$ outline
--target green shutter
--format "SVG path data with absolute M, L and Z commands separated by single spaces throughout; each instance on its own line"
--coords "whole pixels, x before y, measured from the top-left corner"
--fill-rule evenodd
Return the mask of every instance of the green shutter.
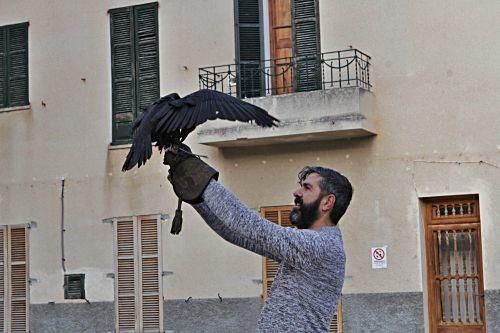
M 7 107 L 7 55 L 6 57 L 7 51 L 7 28 L 0 28 L 0 107 Z
M 0 107 L 8 107 L 29 105 L 28 86 L 28 23 L 22 23 L 13 25 L 5 26 L 0 28 Z
M 8 48 L 7 56 L 8 78 L 8 98 L 7 96 L 8 106 L 21 106 L 29 104 L 28 97 L 28 23 L 23 23 L 10 26 L 7 32 Z
M 292 0 L 292 11 L 294 50 L 294 56 L 296 60 L 295 79 L 295 91 L 308 91 L 321 89 L 321 58 L 320 54 L 321 50 L 320 46 L 319 11 L 318 0 Z
M 135 98 L 134 51 L 132 8 L 123 8 L 111 11 L 110 10 L 111 34 L 112 80 L 112 106 L 113 128 L 113 143 L 118 144 L 130 141 L 131 135 L 131 125 L 136 107 Z
M 136 45 L 135 52 L 136 62 L 137 92 L 136 101 L 138 108 L 135 112 L 140 112 L 153 102 L 159 98 L 159 73 L 158 18 L 157 12 L 158 4 L 154 3 L 146 5 L 134 7 L 135 27 L 135 39 Z
M 112 78 L 112 90 L 113 144 L 121 144 L 130 142 L 132 121 L 140 111 L 159 98 L 159 67 L 158 24 L 157 3 L 143 5 L 110 10 L 111 36 Z
M 252 97 L 261 96 L 263 85 L 263 78 L 261 70 L 261 64 L 263 49 L 262 47 L 261 0 L 235 0 L 235 23 L 236 51 L 238 67 L 238 95 L 241 97 Z

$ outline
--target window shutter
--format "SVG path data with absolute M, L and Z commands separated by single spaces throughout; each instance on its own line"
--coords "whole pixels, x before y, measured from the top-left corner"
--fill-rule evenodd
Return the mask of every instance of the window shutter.
M 296 60 L 295 79 L 295 91 L 309 91 L 321 89 L 321 57 L 319 19 L 319 9 L 318 0 L 293 0 L 292 11 L 294 50 L 294 56 Z
M 9 280 L 4 278 L 7 276 L 6 251 L 7 253 L 6 226 L 0 226 L 0 332 L 4 333 L 5 329 L 5 322 L 4 318 L 8 311 L 6 311 L 7 302 L 6 299 L 6 290 L 8 290 L 7 281 Z
M 23 226 L 21 227 L 10 227 L 10 267 L 9 271 L 10 277 L 10 294 L 11 308 L 10 312 L 11 316 L 11 332 L 25 332 L 29 331 L 27 323 L 28 323 L 28 316 L 29 308 L 28 295 L 29 285 L 27 259 L 27 229 Z
M 280 206 L 276 207 L 262 207 L 260 212 L 262 217 L 272 222 L 280 225 L 286 227 L 292 227 L 292 225 L 289 221 L 289 215 L 293 206 Z M 271 259 L 263 257 L 263 298 L 265 299 L 273 283 L 279 267 L 279 263 Z
M 137 284 L 138 279 L 136 275 L 135 268 L 137 266 L 135 254 L 135 243 L 136 225 L 133 218 L 120 218 L 115 220 L 115 242 L 116 246 L 115 265 L 115 306 L 116 332 L 136 332 L 139 328 L 139 324 L 136 318 L 136 307 L 135 309 Z
M 293 208 L 292 204 L 287 206 L 262 207 L 260 210 L 260 215 L 270 221 L 285 227 L 293 227 L 289 220 L 289 216 Z M 263 257 L 263 299 L 265 300 L 279 268 L 279 263 L 273 260 Z M 342 313 L 341 300 L 339 300 L 336 313 L 334 315 L 329 328 L 329 332 L 334 333 L 342 333 Z
M 28 24 L 26 23 L 11 25 L 7 31 L 7 55 L 8 81 L 7 85 L 8 87 L 7 100 L 8 106 L 20 106 L 29 104 L 28 99 Z
M 112 91 L 113 143 L 117 144 L 129 142 L 131 137 L 131 126 L 136 108 L 135 89 L 136 89 L 134 55 L 135 51 L 134 46 L 132 7 L 116 9 L 110 11 L 111 36 L 112 78 Z
M 0 108 L 7 106 L 7 28 L 0 28 Z
M 262 47 L 261 0 L 235 0 L 234 4 L 235 8 L 235 25 L 236 47 L 236 53 L 238 68 L 238 95 L 240 98 L 261 96 L 263 85 L 263 79 L 260 62 L 262 59 L 263 48 Z
M 158 37 L 158 3 L 153 3 L 145 5 L 134 7 L 135 33 L 135 47 L 137 96 L 136 97 L 137 113 L 140 112 L 153 102 L 159 98 L 159 56 L 158 52 L 159 48 Z
M 139 217 L 138 220 L 140 226 L 139 230 L 140 248 L 139 263 L 141 287 L 140 294 L 142 306 L 141 307 L 142 327 L 144 332 L 163 332 L 163 300 L 161 284 L 161 271 L 159 251 L 161 238 L 159 217 L 153 216 L 147 216 L 145 217 Z
M 115 219 L 115 249 L 116 253 L 115 260 L 115 302 L 116 308 L 115 312 L 116 322 L 115 326 L 117 332 L 163 332 L 163 302 L 161 272 L 161 221 L 159 216 L 155 215 Z

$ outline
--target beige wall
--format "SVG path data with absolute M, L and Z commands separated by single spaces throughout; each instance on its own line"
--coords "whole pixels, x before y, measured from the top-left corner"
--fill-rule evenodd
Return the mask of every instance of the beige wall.
M 323 143 L 222 150 L 195 144 L 196 136 L 189 138 L 196 151 L 210 156 L 210 162 L 221 171 L 222 181 L 252 208 L 291 203 L 297 172 L 306 164 L 319 164 L 334 167 L 350 178 L 355 188 L 354 201 L 341 225 L 348 259 L 345 293 L 421 291 L 425 258 L 421 243 L 423 234 L 419 198 L 428 196 L 473 193 L 480 194 L 486 289 L 500 289 L 498 258 L 495 243 L 499 232 L 500 180 L 498 166 L 500 162 L 499 106 L 500 66 L 497 61 L 500 43 L 495 33 L 500 27 L 497 15 L 500 5 L 495 1 L 483 1 L 479 4 L 466 1 L 325 1 L 320 2 L 322 51 L 335 51 L 352 45 L 372 56 L 372 82 L 374 86 L 376 137 Z M 68 272 L 87 273 L 87 296 L 92 301 L 113 299 L 113 280 L 104 276 L 113 269 L 111 225 L 100 222 L 103 218 L 136 214 L 165 213 L 174 216 L 176 201 L 165 181 L 166 171 L 157 157 L 143 168 L 124 174 L 119 170 L 128 149 L 108 149 L 111 138 L 111 88 L 108 9 L 143 3 L 147 1 L 0 1 L 0 25 L 29 21 L 30 110 L 0 113 L 0 224 L 15 224 L 36 220 L 39 226 L 31 231 L 31 277 L 39 280 L 31 288 L 32 302 L 63 301 L 63 276 L 60 260 L 60 205 L 61 177 L 65 177 L 66 265 Z M 226 297 L 259 296 L 261 286 L 252 282 L 261 275 L 260 258 L 221 240 L 185 205 L 185 224 L 180 236 L 169 235 L 170 223 L 164 224 L 164 270 L 175 274 L 164 278 L 167 298 L 216 297 L 218 293 Z M 233 8 L 231 0 L 159 1 L 161 94 L 176 91 L 183 95 L 198 88 L 197 67 L 232 63 L 234 58 Z M 388 245 L 388 270 L 371 270 L 370 247 Z

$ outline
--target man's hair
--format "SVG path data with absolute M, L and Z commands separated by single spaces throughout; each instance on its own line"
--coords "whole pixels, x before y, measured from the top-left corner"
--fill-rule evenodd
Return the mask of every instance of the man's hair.
M 337 225 L 341 217 L 343 216 L 349 205 L 352 197 L 353 190 L 351 184 L 347 178 L 335 170 L 318 166 L 306 166 L 298 173 L 299 182 L 301 183 L 305 180 L 307 176 L 313 173 L 317 173 L 321 177 L 319 185 L 321 191 L 320 195 L 323 196 L 331 194 L 335 195 L 335 201 L 334 206 L 330 213 L 330 218 L 334 226 Z

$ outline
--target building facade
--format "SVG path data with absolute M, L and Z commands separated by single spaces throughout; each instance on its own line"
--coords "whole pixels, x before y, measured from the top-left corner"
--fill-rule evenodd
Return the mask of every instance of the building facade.
M 348 177 L 354 186 L 353 202 L 340 223 L 348 260 L 337 332 L 435 332 L 444 331 L 499 332 L 500 272 L 498 247 L 500 192 L 500 119 L 496 114 L 500 99 L 500 66 L 497 61 L 500 43 L 496 35 L 500 5 L 494 1 L 402 1 L 278 0 L 66 1 L 0 0 L 0 245 L 1 324 L 5 331 L 57 332 L 168 331 L 191 332 L 253 332 L 271 272 L 260 257 L 221 240 L 188 205 L 184 205 L 184 225 L 180 236 L 168 233 L 177 205 L 159 152 L 145 166 L 123 174 L 120 169 L 130 146 L 130 124 L 141 110 L 158 97 L 175 91 L 182 96 L 203 87 L 218 90 L 260 105 L 282 121 L 280 128 L 266 129 L 220 121 L 204 124 L 186 142 L 221 173 L 220 181 L 250 207 L 278 224 L 292 202 L 298 173 L 305 164 L 333 167 Z

